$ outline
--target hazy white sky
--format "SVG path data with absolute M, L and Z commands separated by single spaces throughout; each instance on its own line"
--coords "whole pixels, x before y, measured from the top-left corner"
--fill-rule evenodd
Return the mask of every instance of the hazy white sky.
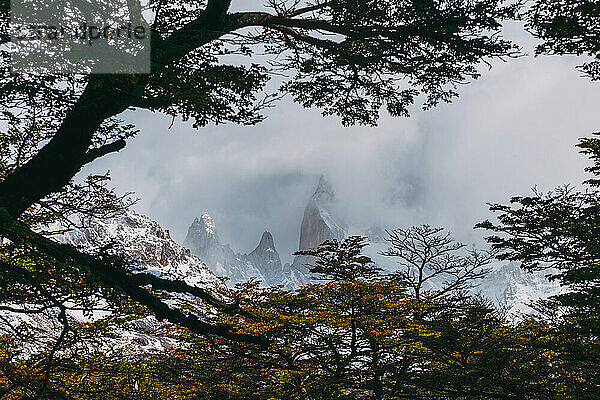
M 134 191 L 141 200 L 135 208 L 160 222 L 181 243 L 193 218 L 207 209 L 213 216 L 223 241 L 239 251 L 248 252 L 254 248 L 264 230 L 270 230 L 283 260 L 289 260 L 298 243 L 300 224 L 304 207 L 320 174 L 326 175 L 336 190 L 341 209 L 349 224 L 359 226 L 379 225 L 400 226 L 422 223 L 447 226 L 466 242 L 478 241 L 484 233 L 472 230 L 473 224 L 489 216 L 485 202 L 506 202 L 511 195 L 526 194 L 534 184 L 545 191 L 565 182 L 581 182 L 586 159 L 573 148 L 578 139 L 599 129 L 600 86 L 580 77 L 575 69 L 578 59 L 528 56 L 505 63 L 497 63 L 477 81 L 460 88 L 461 97 L 453 103 L 425 112 L 415 108 L 411 118 L 393 118 L 383 115 L 377 128 L 343 128 L 335 117 L 323 118 L 318 110 L 305 110 L 286 99 L 268 113 L 267 121 L 253 127 L 226 125 L 195 130 L 189 125 L 176 121 L 170 130 L 170 118 L 143 111 L 128 112 L 124 117 L 136 123 L 142 132 L 121 152 L 97 161 L 90 168 L 97 172 L 111 171 L 114 185 L 121 191 Z M 513 37 L 529 52 L 533 43 L 525 34 L 512 29 Z

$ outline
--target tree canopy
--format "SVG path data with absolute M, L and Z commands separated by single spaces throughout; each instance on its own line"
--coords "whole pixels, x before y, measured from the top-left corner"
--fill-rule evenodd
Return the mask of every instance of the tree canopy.
M 527 26 L 532 33 L 541 41 L 536 50 L 537 54 L 589 56 L 591 60 L 581 65 L 580 69 L 588 76 L 595 81 L 600 79 L 600 6 L 596 1 L 586 0 L 536 0 L 530 7 L 526 14 Z
M 0 322 L 13 329 L 0 335 L 0 396 L 12 399 L 306 399 L 595 399 L 599 397 L 600 311 L 599 226 L 600 140 L 583 138 L 579 146 L 592 159 L 590 189 L 584 193 L 568 187 L 512 199 L 511 205 L 491 205 L 499 220 L 478 225 L 493 232 L 489 239 L 500 260 L 520 261 L 527 270 L 558 270 L 552 273 L 568 291 L 537 305 L 540 314 L 511 322 L 486 300 L 467 292 L 473 281 L 484 275 L 492 253 L 467 250 L 439 228 L 424 226 L 388 231 L 390 248 L 383 253 L 399 260 L 401 270 L 388 275 L 364 253 L 365 239 L 359 236 L 325 243 L 301 254 L 311 257 L 317 280 L 294 292 L 247 283 L 226 295 L 133 269 L 127 258 L 111 245 L 87 251 L 55 241 L 55 235 L 122 212 L 134 202 L 130 195 L 110 189 L 109 174 L 93 174 L 82 180 L 74 180 L 79 170 L 101 157 L 122 150 L 139 129 L 121 119 L 125 110 L 145 109 L 192 121 L 196 129 L 212 123 L 256 124 L 264 120 L 264 110 L 285 94 L 304 107 L 315 107 L 347 124 L 376 125 L 381 112 L 406 117 L 415 102 L 427 109 L 457 97 L 456 86 L 479 77 L 482 62 L 518 55 L 518 47 L 501 37 L 502 22 L 519 17 L 520 2 L 497 0 L 331 0 L 303 1 L 271 0 L 264 9 L 239 12 L 231 0 L 150 1 L 146 10 L 131 2 L 128 18 L 140 20 L 151 12 L 151 69 L 149 74 L 32 75 L 11 73 L 9 42 L 10 1 L 0 0 L 0 311 L 32 318 L 52 318 L 53 325 L 47 330 L 23 321 L 16 328 L 2 314 Z M 573 54 L 593 57 L 581 69 L 593 79 L 600 79 L 598 36 L 599 7 L 594 1 L 574 0 L 555 1 L 535 0 L 525 12 L 528 29 L 541 41 L 537 54 Z M 131 321 L 157 321 L 156 332 L 172 345 L 149 353 L 134 354 L 106 348 L 115 334 L 136 330 Z M 90 316 L 102 309 L 109 318 L 80 323 L 67 317 L 70 311 Z M 268 84 L 274 75 L 282 82 L 275 91 Z M 436 290 L 424 285 L 436 279 L 442 283 Z
M 558 280 L 566 291 L 538 304 L 538 310 L 555 324 L 554 338 L 549 345 L 552 351 L 562 351 L 566 368 L 575 368 L 586 373 L 584 394 L 592 398 L 600 394 L 600 382 L 596 371 L 600 359 L 598 351 L 600 347 L 600 251 L 598 239 L 600 235 L 600 195 L 598 178 L 600 154 L 600 141 L 597 137 L 581 139 L 578 146 L 593 162 L 586 170 L 594 175 L 586 182 L 589 188 L 582 192 L 570 186 L 563 186 L 545 194 L 534 189 L 533 195 L 513 197 L 508 205 L 492 204 L 490 208 L 497 216 L 497 222 L 484 221 L 476 226 L 495 233 L 486 238 L 498 252 L 497 257 L 502 260 L 519 261 L 524 269 L 531 271 L 546 271 L 549 279 Z
M 233 13 L 231 0 L 150 1 L 151 34 L 151 74 L 45 75 L 11 74 L 9 49 L 1 48 L 0 107 L 6 128 L 1 135 L 0 174 L 0 235 L 10 242 L 2 266 L 10 274 L 20 275 L 18 264 L 35 277 L 47 262 L 60 268 L 74 268 L 86 281 L 123 294 L 149 309 L 159 318 L 185 326 L 198 333 L 212 333 L 257 342 L 262 340 L 234 333 L 228 326 L 213 326 L 167 305 L 147 288 L 194 293 L 217 309 L 238 311 L 234 305 L 220 304 L 213 296 L 183 284 L 131 273 L 123 261 L 108 249 L 90 256 L 68 245 L 59 245 L 47 235 L 47 226 L 57 223 L 67 230 L 77 218 L 116 213 L 131 204 L 131 198 L 110 191 L 107 175 L 91 175 L 84 184 L 72 181 L 80 169 L 98 158 L 123 149 L 129 138 L 139 132 L 118 117 L 127 109 L 146 109 L 192 120 L 197 127 L 228 122 L 254 125 L 262 120 L 261 110 L 274 99 L 264 86 L 274 72 L 284 77 L 280 90 L 304 106 L 322 108 L 324 115 L 337 115 L 343 124 L 375 124 L 382 106 L 393 116 L 405 115 L 417 97 L 423 98 L 426 109 L 456 96 L 455 86 L 479 76 L 478 65 L 488 59 L 515 55 L 517 47 L 499 35 L 502 21 L 515 17 L 517 7 L 498 0 L 447 0 L 331 1 L 303 2 L 278 0 L 269 2 L 266 10 Z M 8 42 L 9 2 L 0 3 L 1 43 Z M 264 53 L 268 62 L 257 65 L 249 57 L 258 52 Z M 144 18 L 139 7 L 129 7 L 130 20 Z

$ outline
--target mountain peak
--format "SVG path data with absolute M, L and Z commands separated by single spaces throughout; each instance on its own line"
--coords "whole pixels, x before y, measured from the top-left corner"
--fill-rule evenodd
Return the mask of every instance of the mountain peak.
M 270 232 L 266 231 L 262 234 L 262 236 L 258 246 L 257 247 L 254 251 L 255 254 L 261 255 L 266 251 L 270 249 L 274 250 L 275 249 L 274 245 L 274 241 L 272 236 Z
M 326 178 L 322 175 L 321 175 L 315 191 L 312 197 L 313 200 L 318 201 L 333 201 L 335 198 L 335 194 L 333 190 L 332 186 Z
M 146 216 L 129 209 L 124 213 L 111 218 L 90 220 L 90 225 L 84 229 L 78 229 L 65 233 L 59 240 L 64 243 L 69 243 L 89 251 L 94 251 L 108 243 L 117 253 L 128 256 L 134 271 L 145 271 L 154 275 L 183 280 L 192 285 L 221 285 L 216 276 L 197 258 L 192 256 L 190 251 L 176 243 L 170 236 L 169 231 L 163 228 L 155 221 Z
M 324 176 L 321 176 L 311 200 L 305 208 L 303 220 L 301 226 L 299 250 L 303 250 L 314 249 L 324 241 L 334 239 L 342 240 L 346 235 L 347 228 L 337 214 L 334 203 L 335 197 L 333 189 L 331 185 Z
M 217 236 L 217 229 L 215 224 L 215 220 L 213 218 L 209 213 L 205 211 L 198 219 L 198 217 L 194 218 L 194 221 L 190 227 L 190 230 L 194 230 L 199 233 L 200 233 L 204 236 Z
M 193 223 L 197 228 L 201 228 L 207 232 L 205 233 L 212 235 L 216 235 L 216 226 L 214 220 L 211 215 L 207 212 L 203 212 L 200 218 L 195 218 L 194 222 Z
M 216 226 L 214 221 L 208 212 L 204 212 L 200 217 L 195 218 L 189 229 L 184 242 L 184 246 L 190 249 L 192 253 L 198 256 L 204 256 L 206 251 L 216 246 L 220 246 L 220 241 L 216 231 Z
M 246 260 L 256 267 L 256 268 L 261 275 L 259 278 L 268 286 L 278 285 L 284 283 L 286 278 L 285 272 L 282 268 L 280 257 L 275 248 L 273 237 L 270 232 L 266 231 L 262 235 L 261 239 L 256 249 L 246 256 Z

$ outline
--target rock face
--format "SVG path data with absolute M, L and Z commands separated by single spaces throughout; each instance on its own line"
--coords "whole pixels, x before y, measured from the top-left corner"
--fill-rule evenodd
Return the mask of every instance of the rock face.
M 220 279 L 215 276 L 202 261 L 171 239 L 169 231 L 164 229 L 156 222 L 131 210 L 122 215 L 106 220 L 93 219 L 88 228 L 69 231 L 57 239 L 61 242 L 71 244 L 83 251 L 92 254 L 103 248 L 110 252 L 124 256 L 128 267 L 135 272 L 147 272 L 168 279 L 182 280 L 190 285 L 204 288 L 221 298 L 227 289 Z M 100 345 L 112 350 L 119 349 L 131 353 L 177 346 L 177 342 L 155 332 L 161 323 L 151 316 L 127 322 L 126 328 L 120 328 L 115 337 L 107 339 Z M 32 315 L 17 314 L 0 311 L 0 317 L 13 324 L 25 323 L 38 329 L 40 337 L 55 337 L 60 330 L 55 310 L 48 310 L 44 313 Z M 95 311 L 91 316 L 76 310 L 68 310 L 67 315 L 70 320 L 86 322 L 103 318 L 111 314 L 107 311 Z M 36 352 L 38 344 L 24 344 L 23 348 L 32 353 Z M 0 335 L 3 329 L 0 325 Z
M 300 235 L 299 250 L 306 250 L 315 248 L 323 242 L 327 240 L 336 239 L 341 240 L 346 236 L 348 228 L 334 211 L 335 207 L 335 196 L 331 185 L 326 181 L 324 177 L 321 177 L 314 194 L 305 209 L 301 227 Z
M 292 289 L 296 288 L 307 280 L 298 277 L 289 264 L 282 265 L 280 257 L 275 247 L 273 236 L 267 230 L 263 233 L 258 245 L 255 250 L 248 254 L 236 253 L 227 245 L 222 244 L 217 234 L 214 220 L 208 213 L 204 213 L 201 217 L 194 220 L 188 231 L 184 244 L 194 255 L 203 260 L 216 275 L 229 278 L 228 284 L 233 285 L 254 279 L 261 281 L 263 285 L 268 286 L 282 285 L 287 288 Z
M 254 251 L 247 255 L 247 261 L 260 271 L 264 279 L 265 284 L 270 285 L 268 286 L 282 284 L 281 280 L 284 274 L 280 258 L 275 248 L 273 238 L 270 232 L 266 231 L 265 230 L 258 245 Z
M 556 281 L 552 282 L 547 279 L 546 275 L 554 273 L 557 271 L 545 271 L 527 272 L 520 268 L 519 264 L 515 262 L 496 266 L 485 278 L 481 280 L 475 290 L 488 298 L 498 306 L 504 308 L 508 314 L 513 318 L 517 318 L 534 312 L 531 305 L 538 300 L 563 293 L 566 290 Z
M 264 232 L 256 249 L 247 255 L 234 252 L 228 245 L 223 245 L 220 241 L 217 234 L 214 221 L 208 213 L 204 213 L 201 217 L 194 220 L 188 231 L 184 244 L 195 255 L 205 262 L 215 274 L 229 278 L 231 284 L 243 282 L 253 279 L 260 280 L 264 285 L 269 286 L 281 285 L 288 289 L 295 289 L 309 282 L 310 276 L 307 266 L 312 262 L 309 256 L 296 256 L 292 264 L 282 265 L 280 257 L 275 247 L 272 235 L 268 232 Z M 337 239 L 341 240 L 346 237 L 348 228 L 338 216 L 335 211 L 335 196 L 330 184 L 322 176 L 314 193 L 305 209 L 300 231 L 299 251 L 315 248 L 325 240 Z
M 335 239 L 342 240 L 347 236 L 348 228 L 335 211 L 336 200 L 334 192 L 329 182 L 322 175 L 316 189 L 305 209 L 300 232 L 299 251 L 317 248 L 323 241 Z M 291 268 L 308 275 L 308 266 L 313 262 L 309 256 L 295 256 L 294 261 Z
M 93 253 L 96 249 L 110 245 L 111 251 L 125 255 L 129 264 L 132 269 L 149 272 L 162 277 L 181 279 L 194 286 L 210 287 L 222 286 L 220 281 L 201 260 L 191 254 L 189 250 L 176 243 L 170 236 L 169 231 L 164 229 L 156 222 L 147 217 L 133 211 L 129 211 L 121 216 L 106 220 L 93 220 L 89 228 L 81 229 L 68 232 L 61 237 L 62 242 L 71 244 L 87 252 Z
M 195 219 L 189 229 L 183 245 L 191 250 L 193 254 L 204 257 L 202 259 L 207 261 L 211 258 L 219 256 L 211 253 L 221 244 L 217 234 L 214 220 L 208 213 L 204 213 L 201 217 Z
M 229 278 L 231 283 L 236 283 L 245 281 L 253 277 L 258 277 L 260 274 L 253 265 L 246 262 L 244 255 L 237 254 L 227 245 L 222 245 L 217 233 L 215 223 L 212 217 L 206 211 L 200 218 L 196 218 L 189 228 L 185 239 L 183 245 L 191 250 L 191 253 L 200 259 L 217 275 Z

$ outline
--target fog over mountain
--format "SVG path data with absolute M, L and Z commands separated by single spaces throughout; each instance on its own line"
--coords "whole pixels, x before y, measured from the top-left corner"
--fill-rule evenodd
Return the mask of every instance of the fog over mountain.
M 302 255 L 296 255 L 291 263 L 282 263 L 280 256 L 276 248 L 274 239 L 271 233 L 267 231 L 263 232 L 257 247 L 250 254 L 243 254 L 232 249 L 230 245 L 221 243 L 214 220 L 208 212 L 204 212 L 199 218 L 195 218 L 189 228 L 183 245 L 190 249 L 191 253 L 203 261 L 216 275 L 227 277 L 230 284 L 242 283 L 254 279 L 258 280 L 268 286 L 284 285 L 287 289 L 296 289 L 310 281 L 309 265 L 311 261 L 310 257 Z M 324 177 L 321 177 L 311 198 L 305 208 L 300 230 L 300 240 L 297 250 L 304 250 L 315 249 L 323 242 L 327 240 L 342 240 L 349 234 L 348 228 L 337 214 L 337 204 L 333 189 Z
M 319 277 L 309 272 L 313 260 L 308 256 L 296 255 L 292 263 L 282 263 L 276 245 L 276 238 L 268 231 L 263 232 L 255 249 L 247 254 L 222 243 L 214 220 L 207 211 L 194 219 L 189 228 L 182 247 L 170 237 L 170 232 L 151 219 L 132 211 L 106 220 L 92 219 L 89 227 L 68 232 L 61 236 L 61 240 L 79 247 L 84 251 L 92 253 L 108 245 L 112 252 L 125 256 L 126 263 L 136 272 L 147 272 L 168 279 L 177 279 L 222 295 L 228 292 L 224 285 L 231 286 L 253 280 L 259 280 L 262 286 L 282 286 L 287 289 L 294 290 Z M 394 272 L 398 265 L 396 259 L 382 256 L 380 252 L 388 247 L 380 226 L 363 229 L 356 227 L 348 227 L 338 213 L 336 197 L 332 187 L 322 176 L 305 208 L 301 224 L 299 250 L 313 249 L 324 241 L 334 239 L 341 240 L 348 235 L 360 234 L 368 237 L 370 244 L 363 251 L 377 262 L 387 272 Z M 511 318 L 519 318 L 532 312 L 531 304 L 536 300 L 561 293 L 564 289 L 556 282 L 549 282 L 544 271 L 531 274 L 520 269 L 518 263 L 495 263 L 486 277 L 476 282 L 472 290 L 482 294 L 506 311 Z M 143 319 L 134 321 L 135 326 L 142 329 L 137 335 L 128 336 L 119 341 L 119 345 L 168 346 L 172 344 L 148 336 L 145 332 L 157 324 L 155 320 Z M 45 314 L 35 323 L 44 325 L 50 321 Z M 443 282 L 429 281 L 428 288 L 438 288 Z M 80 319 L 85 317 L 79 313 L 72 316 Z
M 122 192 L 133 191 L 140 200 L 135 209 L 151 217 L 170 230 L 174 239 L 182 243 L 192 220 L 208 210 L 218 226 L 221 241 L 246 254 L 254 250 L 263 232 L 268 230 L 274 237 L 283 263 L 292 261 L 291 253 L 298 248 L 300 227 L 305 207 L 321 174 L 325 174 L 335 189 L 344 220 L 351 226 L 405 226 L 422 223 L 446 226 L 460 239 L 468 243 L 480 240 L 484 232 L 471 230 L 474 224 L 489 215 L 486 202 L 507 201 L 511 195 L 527 193 L 534 184 L 544 191 L 564 182 L 581 182 L 586 159 L 573 148 L 578 139 L 600 129 L 600 122 L 595 106 L 600 100 L 599 86 L 581 77 L 574 67 L 582 62 L 574 58 L 531 57 L 527 56 L 505 63 L 495 61 L 492 70 L 482 69 L 483 76 L 477 81 L 459 88 L 460 97 L 453 102 L 423 113 L 415 106 L 410 119 L 383 116 L 378 128 L 362 127 L 343 128 L 335 117 L 321 117 L 319 110 L 306 110 L 284 98 L 277 107 L 266 111 L 267 120 L 256 126 L 210 126 L 196 131 L 188 124 L 175 120 L 172 127 L 170 118 L 145 112 L 128 111 L 124 119 L 134 121 L 141 131 L 119 154 L 108 156 L 92 164 L 82 173 L 111 171 L 114 185 Z M 528 52 L 533 48 L 530 40 L 521 35 L 518 40 Z

